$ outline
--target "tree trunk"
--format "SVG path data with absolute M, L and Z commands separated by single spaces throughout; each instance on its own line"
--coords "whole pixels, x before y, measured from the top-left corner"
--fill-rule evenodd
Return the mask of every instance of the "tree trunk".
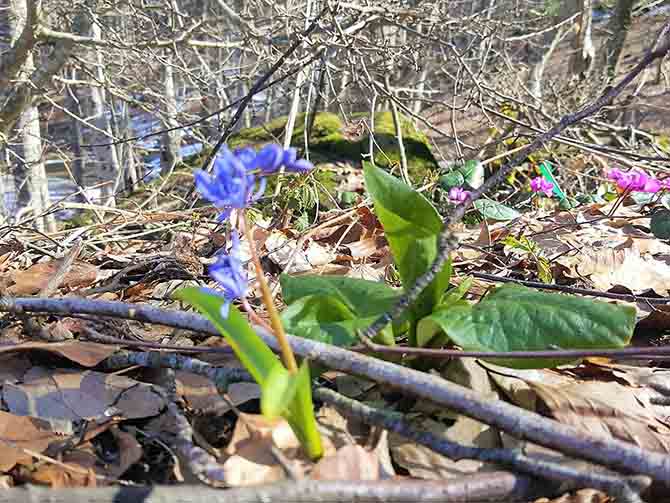
M 611 35 L 606 42 L 604 47 L 603 62 L 603 68 L 605 84 L 609 84 L 615 77 L 617 73 L 626 39 L 631 23 L 634 4 L 634 0 L 617 0 L 617 2 L 614 13 L 608 25 L 608 29 Z
M 595 49 L 592 38 L 592 29 L 593 9 L 592 0 L 580 0 L 580 15 L 577 35 L 574 40 L 573 45 L 575 51 L 571 59 L 570 66 L 572 75 L 577 77 L 581 80 L 585 80 L 592 72 L 595 59 Z
M 542 90 L 544 73 L 548 60 L 562 38 L 566 31 L 566 26 L 560 28 L 551 30 L 543 34 L 539 47 L 532 45 L 538 42 L 533 41 L 529 42 L 528 51 L 528 60 L 531 66 L 528 78 L 527 84 L 530 94 L 539 102 L 542 98 L 543 92 Z M 558 15 L 554 16 L 551 22 L 557 24 L 567 19 L 575 14 L 579 8 L 579 4 L 578 0 L 565 0 L 561 5 Z
M 73 132 L 70 137 L 70 147 L 72 154 L 72 174 L 74 181 L 80 189 L 84 189 L 85 185 L 84 179 L 85 167 L 85 159 L 82 153 L 81 146 L 84 142 L 83 139 L 82 126 L 80 121 L 72 119 L 70 122 Z M 65 104 L 67 109 L 72 113 L 80 117 L 84 116 L 80 101 L 77 96 L 75 88 L 69 88 L 65 90 L 66 98 Z M 85 198 L 83 193 L 79 192 L 74 198 L 75 202 L 84 202 Z M 72 78 L 76 78 L 75 74 Z
M 42 145 L 40 128 L 39 113 L 36 105 L 29 99 L 21 114 L 19 122 L 21 141 L 15 159 L 19 159 L 14 173 L 19 205 L 27 203 L 31 206 L 35 216 L 42 215 L 34 221 L 36 226 L 40 231 L 51 232 L 55 231 L 55 221 L 53 215 L 44 215 L 49 205 L 49 196 L 48 185 L 45 168 L 42 158 Z M 11 14 L 10 29 L 11 42 L 13 46 L 25 30 L 30 11 L 35 7 L 29 4 L 30 0 L 15 0 L 10 3 Z M 27 52 L 19 77 L 28 78 L 35 70 L 34 61 L 32 52 Z
M 96 78 L 101 85 L 91 88 L 91 95 L 94 118 L 93 122 L 97 129 L 92 131 L 92 144 L 107 144 L 112 142 L 114 138 L 111 129 L 110 119 L 107 110 L 104 85 L 105 81 L 104 69 L 104 58 L 101 50 L 97 47 L 95 48 L 96 62 L 94 73 Z M 105 145 L 93 148 L 96 164 L 95 168 L 98 180 L 106 183 L 101 187 L 102 199 L 101 204 L 115 206 L 114 193 L 115 182 L 120 175 L 121 168 L 116 149 L 114 145 Z M 99 21 L 95 18 L 91 25 L 91 37 L 97 39 L 102 39 Z
M 172 130 L 179 125 L 177 118 L 178 109 L 172 63 L 172 58 L 167 55 L 163 70 L 163 88 L 165 104 L 163 127 L 166 130 L 162 136 L 163 152 L 161 170 L 161 175 L 165 176 L 171 173 L 175 166 L 181 159 L 180 150 L 180 146 L 182 135 L 180 129 Z

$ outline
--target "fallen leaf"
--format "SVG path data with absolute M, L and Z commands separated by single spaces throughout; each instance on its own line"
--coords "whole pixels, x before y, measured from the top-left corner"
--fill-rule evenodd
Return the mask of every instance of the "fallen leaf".
M 32 295 L 37 293 L 43 289 L 57 270 L 61 263 L 62 259 L 57 259 L 36 264 L 27 269 L 14 272 L 12 276 L 14 284 L 8 288 L 8 293 L 18 296 L 23 295 Z M 79 261 L 75 261 L 65 275 L 60 287 L 70 289 L 87 286 L 95 282 L 97 278 L 97 268 L 87 263 Z
M 165 406 L 163 398 L 148 385 L 123 376 L 89 371 L 65 370 L 53 370 L 34 366 L 24 377 L 23 384 L 6 384 L 2 390 L 2 398 L 11 413 L 21 416 L 31 416 L 39 418 L 71 421 L 90 420 L 107 421 L 114 416 L 130 419 L 142 418 L 157 415 Z
M 118 346 L 101 344 L 91 342 L 71 341 L 57 343 L 33 342 L 16 345 L 6 346 L 0 346 L 0 354 L 5 353 L 37 351 L 44 351 L 54 353 L 62 356 L 74 362 L 86 367 L 92 367 L 97 365 L 102 361 L 118 351 Z
M 311 478 L 319 480 L 378 480 L 380 476 L 379 467 L 379 460 L 376 454 L 367 450 L 359 445 L 347 445 L 337 450 L 335 455 L 322 458 L 313 469 L 310 475 Z
M 629 388 L 615 382 L 586 381 L 588 382 L 575 382 L 570 385 L 561 387 L 547 386 L 536 383 L 530 385 L 553 417 L 563 423 L 583 429 L 593 435 L 599 435 L 605 438 L 613 437 L 633 444 L 645 449 L 662 452 L 670 452 L 670 426 L 656 417 L 653 409 L 645 407 L 640 401 L 639 391 L 634 388 Z
M 41 453 L 48 447 L 51 442 L 64 438 L 54 432 L 48 422 L 35 418 L 15 415 L 0 410 L 0 471 L 6 472 L 19 463 L 29 463 L 33 457 L 21 450 L 22 448 Z

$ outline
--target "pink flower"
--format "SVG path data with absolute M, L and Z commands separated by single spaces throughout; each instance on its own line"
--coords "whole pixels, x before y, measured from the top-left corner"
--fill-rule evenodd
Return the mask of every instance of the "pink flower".
M 471 194 L 471 192 L 463 189 L 460 187 L 452 187 L 449 191 L 448 196 L 451 201 L 457 203 L 461 203 L 465 201 Z
M 616 168 L 609 170 L 606 175 L 608 179 L 609 179 L 616 182 L 617 181 L 621 179 L 622 177 L 627 176 L 627 174 Z
M 542 177 L 537 177 L 532 179 L 530 183 L 530 187 L 533 192 L 543 192 L 547 197 L 551 197 L 553 193 L 554 183 L 550 182 Z
M 612 169 L 607 174 L 607 178 L 613 181 L 615 181 L 619 189 L 624 190 L 636 191 L 652 193 L 658 192 L 662 187 L 662 183 L 646 174 L 644 171 L 639 170 L 624 172 L 618 169 Z
M 658 180 L 653 178 L 649 178 L 641 190 L 642 192 L 655 193 L 661 190 L 662 186 L 661 182 Z

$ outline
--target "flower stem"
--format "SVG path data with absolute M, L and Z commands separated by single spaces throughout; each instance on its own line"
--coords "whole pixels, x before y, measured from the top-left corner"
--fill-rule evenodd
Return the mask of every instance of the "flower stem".
M 291 373 L 297 373 L 298 369 L 295 357 L 289 343 L 277 310 L 274 304 L 272 294 L 265 278 L 263 269 L 258 256 L 249 225 L 247 220 L 245 211 L 240 211 L 240 221 L 249 246 L 252 261 L 255 267 L 257 279 L 260 286 L 263 299 L 267 309 L 274 334 L 278 342 L 284 363 L 287 369 Z

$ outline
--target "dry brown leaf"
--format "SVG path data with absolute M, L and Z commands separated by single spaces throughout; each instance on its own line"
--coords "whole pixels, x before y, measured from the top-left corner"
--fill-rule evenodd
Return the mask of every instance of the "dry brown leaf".
M 36 294 L 46 286 L 52 276 L 57 270 L 61 263 L 61 259 L 57 259 L 36 264 L 25 270 L 14 272 L 12 276 L 14 284 L 8 287 L 8 293 L 15 295 L 29 295 Z M 87 263 L 75 261 L 65 275 L 61 284 L 61 288 L 66 288 L 70 289 L 88 286 L 96 281 L 97 275 L 97 268 Z
M 175 376 L 177 387 L 177 394 L 183 397 L 186 402 L 193 410 L 198 411 L 209 409 L 215 409 L 218 414 L 223 414 L 231 409 L 231 404 L 235 406 L 239 405 L 248 401 L 260 398 L 260 389 L 257 384 L 244 382 L 231 384 L 228 388 L 227 394 L 228 402 L 221 397 L 211 379 L 193 373 L 182 371 L 177 371 Z
M 100 484 L 105 485 L 118 478 L 142 457 L 142 448 L 132 434 L 119 430 L 117 426 L 112 426 L 109 430 L 117 442 L 116 449 L 119 457 L 112 461 L 100 459 L 98 453 L 91 443 L 87 442 L 74 449 L 70 449 L 61 456 L 59 460 L 62 464 L 41 463 L 32 473 L 32 481 L 49 485 L 53 488 L 74 487 L 95 487 Z M 95 476 L 101 476 L 105 479 L 99 479 Z
M 110 356 L 118 350 L 118 346 L 110 345 L 105 345 L 91 342 L 67 341 L 68 342 L 54 343 L 32 342 L 18 345 L 4 346 L 0 346 L 0 353 L 8 353 L 34 351 L 36 350 L 50 352 L 60 355 L 74 362 L 86 367 L 92 367 L 97 365 L 102 361 Z
M 45 421 L 30 417 L 22 417 L 2 411 L 0 411 L 0 471 L 6 472 L 18 463 L 31 463 L 32 457 L 21 450 L 22 448 L 41 453 L 53 442 L 64 438 L 52 430 L 51 426 Z
M 456 461 L 450 459 L 437 453 L 425 446 L 417 444 L 395 434 L 391 434 L 389 440 L 392 456 L 397 464 L 408 470 L 411 475 L 418 478 L 435 480 L 446 479 L 468 475 L 487 468 L 487 464 L 474 460 L 467 459 Z M 425 419 L 419 422 L 413 421 L 417 428 L 428 431 L 463 445 L 491 448 L 499 447 L 499 436 L 497 431 L 489 426 L 461 415 L 453 426 L 449 427 L 440 422 L 429 419 Z
M 304 455 L 298 441 L 287 422 L 283 419 L 271 420 L 259 415 L 249 414 L 240 414 L 229 445 L 226 449 L 227 457 L 223 463 L 223 467 L 225 474 L 225 483 L 230 486 L 247 486 L 278 481 L 286 478 L 285 470 L 273 453 L 273 447 L 280 449 L 285 458 L 291 465 L 292 473 L 303 474 L 311 463 Z
M 376 454 L 367 450 L 359 445 L 347 445 L 337 450 L 335 455 L 322 458 L 313 469 L 309 478 L 320 480 L 378 480 L 380 476 L 379 466 L 380 462 Z
M 575 271 L 572 277 L 586 276 L 591 278 L 595 288 L 601 291 L 607 291 L 617 285 L 625 286 L 634 293 L 639 293 L 651 289 L 660 295 L 667 295 L 670 290 L 670 266 L 648 256 L 641 256 L 639 250 L 635 247 L 619 250 L 604 248 L 585 252 L 575 259 L 558 261 Z
M 107 421 L 114 416 L 128 418 L 140 418 L 157 415 L 165 405 L 163 398 L 148 385 L 123 376 L 90 371 L 62 370 L 53 370 L 34 366 L 24 377 L 24 383 L 18 385 L 8 384 L 3 387 L 2 396 L 10 412 L 22 416 L 31 416 L 46 419 L 77 421 L 81 419 Z
M 292 239 L 288 237 L 283 233 L 279 231 L 273 231 L 267 238 L 265 245 L 268 250 L 268 255 L 271 260 L 278 265 L 283 268 L 285 273 L 295 273 L 299 272 L 310 271 L 316 267 L 327 264 L 333 261 L 335 255 L 332 250 L 314 241 L 309 241 L 301 245 L 299 240 Z
M 670 452 L 670 426 L 659 420 L 651 407 L 646 407 L 641 403 L 639 390 L 623 386 L 616 382 L 602 382 L 594 381 L 576 382 L 570 385 L 558 387 L 532 383 L 531 386 L 553 417 L 559 421 L 585 430 L 594 435 L 600 435 L 607 438 L 612 437 L 632 443 L 642 448 L 662 452 Z
M 0 356 L 0 383 L 4 384 L 9 383 L 15 383 L 23 380 L 23 376 L 33 365 L 26 355 L 22 354 L 5 354 Z

